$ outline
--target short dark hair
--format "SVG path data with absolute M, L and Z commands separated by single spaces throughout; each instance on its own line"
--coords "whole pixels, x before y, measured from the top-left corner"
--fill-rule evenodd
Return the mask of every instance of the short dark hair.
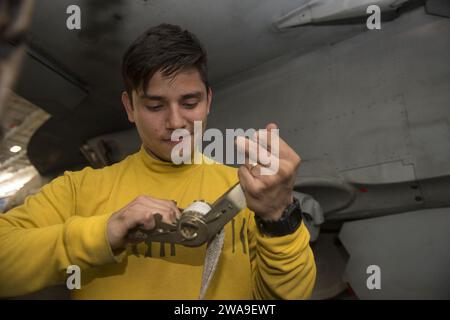
M 126 90 L 130 96 L 133 89 L 137 90 L 141 85 L 144 91 L 150 80 L 155 73 L 160 70 L 165 77 L 173 77 L 179 72 L 189 68 L 196 68 L 198 71 L 205 86 L 208 92 L 209 86 L 207 72 L 207 54 L 197 37 L 188 31 L 183 29 L 178 26 L 169 24 L 161 24 L 157 26 L 150 28 L 136 39 L 125 52 L 122 62 L 122 74 Z

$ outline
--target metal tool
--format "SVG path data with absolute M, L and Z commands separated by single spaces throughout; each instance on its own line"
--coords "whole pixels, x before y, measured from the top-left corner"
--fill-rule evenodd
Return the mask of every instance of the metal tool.
M 211 205 L 201 201 L 196 201 L 185 209 L 182 213 L 180 219 L 173 224 L 163 223 L 161 214 L 155 214 L 155 227 L 150 230 L 146 230 L 141 227 L 133 228 L 128 234 L 129 239 L 134 240 L 144 240 L 147 242 L 159 242 L 179 244 L 190 247 L 196 247 L 208 242 L 235 216 L 246 207 L 245 196 L 239 183 L 237 183 L 226 192 Z

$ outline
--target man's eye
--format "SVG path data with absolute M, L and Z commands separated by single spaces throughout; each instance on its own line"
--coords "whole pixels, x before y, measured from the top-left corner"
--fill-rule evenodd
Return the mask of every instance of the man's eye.
M 151 111 L 156 111 L 160 110 L 163 106 L 161 105 L 158 105 L 154 106 L 146 106 L 147 109 Z
M 190 109 L 195 108 L 198 104 L 198 102 L 194 102 L 196 103 L 186 103 L 182 104 L 187 108 Z

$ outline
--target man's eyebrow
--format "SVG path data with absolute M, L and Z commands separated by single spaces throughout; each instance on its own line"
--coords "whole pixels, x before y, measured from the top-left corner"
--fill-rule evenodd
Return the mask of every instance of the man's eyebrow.
M 154 95 L 148 94 L 144 92 L 144 93 L 140 95 L 140 98 L 145 99 L 155 100 L 162 101 L 160 100 L 165 100 L 165 98 L 161 96 Z
M 182 95 L 181 98 L 181 99 L 185 100 L 186 99 L 196 98 L 200 99 L 202 96 L 203 95 L 201 91 L 194 91 L 196 92 L 187 93 Z M 140 95 L 140 98 L 144 99 L 155 100 L 159 101 L 166 100 L 163 96 L 153 95 L 149 94 L 144 92 L 144 93 Z
M 202 96 L 203 95 L 202 92 L 198 91 L 194 92 L 181 95 L 183 100 L 192 98 L 196 98 L 200 99 Z

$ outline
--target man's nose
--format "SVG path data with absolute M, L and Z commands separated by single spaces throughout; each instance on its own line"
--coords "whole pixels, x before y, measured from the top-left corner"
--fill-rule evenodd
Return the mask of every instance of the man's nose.
M 175 105 L 174 106 L 170 106 L 169 111 L 167 122 L 167 128 L 173 130 L 183 128 L 185 127 L 185 121 L 180 111 L 180 110 L 179 106 Z

